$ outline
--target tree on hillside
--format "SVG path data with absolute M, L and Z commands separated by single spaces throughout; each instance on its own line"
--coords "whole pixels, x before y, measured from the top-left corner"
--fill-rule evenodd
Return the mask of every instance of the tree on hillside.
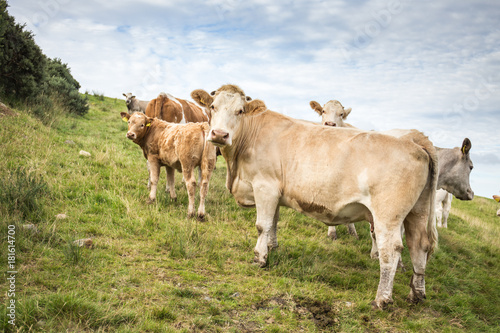
M 0 0 L 0 98 L 5 97 L 29 104 L 34 107 L 36 116 L 42 116 L 46 113 L 50 113 L 54 106 L 54 102 L 69 112 L 82 115 L 88 112 L 87 99 L 82 97 L 79 93 L 80 84 L 71 74 L 69 67 L 58 58 L 52 59 L 45 56 L 42 51 L 35 43 L 33 33 L 25 30 L 25 25 L 16 24 L 14 18 L 7 13 L 8 4 L 6 0 Z
M 21 99 L 31 98 L 36 96 L 40 91 L 41 86 L 44 79 L 44 71 L 46 58 L 34 41 L 32 33 L 28 31 L 24 31 L 24 25 L 16 24 L 13 17 L 7 13 L 7 2 L 4 0 L 0 0 L 0 94 L 11 96 Z

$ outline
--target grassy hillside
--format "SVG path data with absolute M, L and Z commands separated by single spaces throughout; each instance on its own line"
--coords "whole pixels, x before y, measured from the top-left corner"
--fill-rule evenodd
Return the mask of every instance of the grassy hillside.
M 255 226 L 256 211 L 239 208 L 225 188 L 225 164 L 221 156 L 211 182 L 207 203 L 208 222 L 187 219 L 187 194 L 180 175 L 176 176 L 177 202 L 171 202 L 165 191 L 159 190 L 157 204 L 147 205 L 147 171 L 141 149 L 125 138 L 126 124 L 120 119 L 119 112 L 125 110 L 124 101 L 107 98 L 103 100 L 90 96 L 91 111 L 82 118 L 64 118 L 47 127 L 21 110 L 17 117 L 0 117 L 0 249 L 0 266 L 4 276 L 0 285 L 0 327 L 7 331 L 34 332 L 258 332 L 498 332 L 500 325 L 500 219 L 494 215 L 499 205 L 490 199 L 477 198 L 470 202 L 454 200 L 448 230 L 440 229 L 440 246 L 426 269 L 427 301 L 416 306 L 406 303 L 412 271 L 407 248 L 403 253 L 403 262 L 409 271 L 397 273 L 394 285 L 394 304 L 386 311 L 373 311 L 370 304 L 375 297 L 379 276 L 379 262 L 371 260 L 369 254 L 371 246 L 368 223 L 358 224 L 359 241 L 349 237 L 345 227 L 338 227 L 339 240 L 332 242 L 326 236 L 327 226 L 282 207 L 278 234 L 280 247 L 271 253 L 268 267 L 262 270 L 252 263 L 257 234 Z M 5 283 L 8 276 L 8 232 L 15 227 L 15 298 L 7 296 L 11 283 Z M 12 299 L 16 300 L 16 327 L 10 326 L 7 306 Z M 93 248 L 78 248 L 72 241 L 91 237 Z M 36 225 L 38 232 L 22 226 L 30 223 Z M 165 173 L 162 169 L 160 188 L 165 185 Z M 90 157 L 78 155 L 80 150 L 90 152 Z M 66 214 L 66 219 L 55 218 L 59 214 Z

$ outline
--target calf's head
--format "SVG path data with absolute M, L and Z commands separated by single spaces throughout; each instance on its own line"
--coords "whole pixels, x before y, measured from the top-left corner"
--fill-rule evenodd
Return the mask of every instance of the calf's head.
M 467 138 L 465 138 L 461 147 L 452 149 L 442 149 L 438 151 L 439 167 L 439 186 L 451 193 L 460 200 L 472 200 L 474 196 L 474 193 L 470 185 L 470 174 L 473 168 L 473 164 L 470 157 L 471 141 Z
M 136 112 L 131 115 L 125 112 L 121 112 L 122 119 L 128 123 L 128 130 L 126 136 L 129 139 L 135 141 L 143 138 L 151 124 L 153 118 L 147 117 L 144 113 Z
M 322 118 L 322 125 L 343 127 L 345 126 L 344 122 L 349 114 L 353 108 L 344 108 L 340 102 L 336 100 L 331 100 L 322 107 L 319 103 L 315 101 L 311 101 L 310 104 L 311 108 L 319 114 Z
M 205 91 L 200 89 L 196 90 L 191 93 L 192 98 L 206 109 L 210 120 L 210 131 L 207 139 L 214 144 L 221 147 L 232 145 L 234 137 L 238 134 L 239 130 L 244 118 L 255 113 L 266 109 L 265 104 L 259 100 L 252 100 L 249 96 L 245 96 L 244 92 L 238 86 L 232 85 L 225 85 L 209 94 Z

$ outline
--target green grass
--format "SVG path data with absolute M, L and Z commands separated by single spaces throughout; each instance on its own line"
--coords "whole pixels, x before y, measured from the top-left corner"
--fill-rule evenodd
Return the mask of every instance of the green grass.
M 332 242 L 326 236 L 327 226 L 282 207 L 278 234 L 280 247 L 270 253 L 268 268 L 262 269 L 253 264 L 253 248 L 256 242 L 255 211 L 239 208 L 225 188 L 225 163 L 220 156 L 211 182 L 207 203 L 207 223 L 187 218 L 187 194 L 180 175 L 176 174 L 177 202 L 172 202 L 163 189 L 166 177 L 162 170 L 157 204 L 146 205 L 148 193 L 146 164 L 140 148 L 125 138 L 126 126 L 118 114 L 126 109 L 124 101 L 94 95 L 89 97 L 92 109 L 83 117 L 64 117 L 48 126 L 20 110 L 20 116 L 0 118 L 0 176 L 2 183 L 0 197 L 0 247 L 3 254 L 8 246 L 8 225 L 16 225 L 16 327 L 12 328 L 6 316 L 8 298 L 6 282 L 0 284 L 0 327 L 6 331 L 35 332 L 273 332 L 498 332 L 500 324 L 500 220 L 494 215 L 499 205 L 492 200 L 477 197 L 471 203 L 454 200 L 448 230 L 440 229 L 439 249 L 429 262 L 426 274 L 427 300 L 417 306 L 406 303 L 411 275 L 411 264 L 407 248 L 403 252 L 403 261 L 409 271 L 397 273 L 394 284 L 394 304 L 386 311 L 373 311 L 370 304 L 375 295 L 379 277 L 379 263 L 370 259 L 371 242 L 367 223 L 358 224 L 359 241 L 350 237 L 344 227 L 338 227 L 339 240 Z M 73 240 L 93 238 L 94 248 L 75 248 Z M 8 271 L 7 255 L 0 257 L 1 271 Z M 21 227 L 28 222 L 37 225 L 39 233 Z M 79 156 L 80 149 L 90 152 L 92 157 Z M 56 219 L 61 212 L 67 215 L 67 219 Z

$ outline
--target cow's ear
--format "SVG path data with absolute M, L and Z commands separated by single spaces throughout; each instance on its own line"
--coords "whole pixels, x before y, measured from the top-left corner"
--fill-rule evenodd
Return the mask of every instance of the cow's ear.
M 323 109 L 319 103 L 315 101 L 311 101 L 310 104 L 311 108 L 315 111 L 320 115 L 322 115 L 323 111 Z
M 128 122 L 128 119 L 129 121 L 131 115 L 125 112 L 121 112 L 120 114 L 122 118 L 123 121 Z
M 345 108 L 344 110 L 344 114 L 342 118 L 345 120 L 352 110 L 352 108 L 348 107 L 350 108 Z
M 132 98 L 130 99 L 136 98 L 136 96 L 134 95 L 130 97 Z
M 150 127 L 152 122 L 154 119 L 155 118 L 149 117 L 146 116 L 146 127 Z
M 266 110 L 267 108 L 265 104 L 262 100 L 253 100 L 248 103 L 245 104 L 244 108 L 244 112 L 248 114 L 252 114 L 259 113 Z
M 252 98 L 250 96 L 246 96 L 245 98 L 247 102 L 253 101 L 252 100 Z
M 197 89 L 197 90 L 192 91 L 191 96 L 198 104 L 202 106 L 207 108 L 211 105 L 213 101 L 213 97 L 211 96 L 205 91 L 201 89 Z
M 471 148 L 471 141 L 467 138 L 465 138 L 462 145 L 461 150 L 462 154 L 465 156 L 467 156 L 468 155 Z
M 124 93 L 123 92 L 123 96 L 127 97 L 128 96 Z

